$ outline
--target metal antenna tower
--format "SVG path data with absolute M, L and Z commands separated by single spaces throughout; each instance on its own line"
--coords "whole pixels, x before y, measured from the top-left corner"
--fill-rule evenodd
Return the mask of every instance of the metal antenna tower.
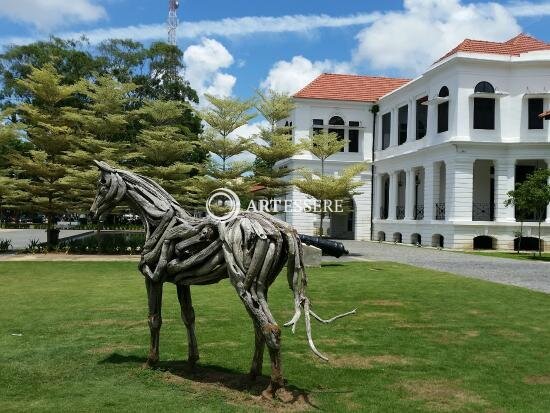
M 178 20 L 177 11 L 179 7 L 179 0 L 169 0 L 169 5 L 168 28 L 168 43 L 173 46 L 177 45 L 177 29 L 179 21 Z

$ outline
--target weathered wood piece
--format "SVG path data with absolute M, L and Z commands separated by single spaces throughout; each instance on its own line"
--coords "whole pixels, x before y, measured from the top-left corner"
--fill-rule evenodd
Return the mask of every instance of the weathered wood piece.
M 306 293 L 307 279 L 304 266 L 303 249 L 299 236 L 290 225 L 267 214 L 255 212 L 242 212 L 231 222 L 218 222 L 205 218 L 195 218 L 182 209 L 176 200 L 161 187 L 150 179 L 127 171 L 115 169 L 103 162 L 95 161 L 101 172 L 97 194 L 91 209 L 95 218 L 100 220 L 119 203 L 124 202 L 131 206 L 142 219 L 146 230 L 146 240 L 142 251 L 139 268 L 145 278 L 148 300 L 151 343 L 146 365 L 152 366 L 159 361 L 159 340 L 162 321 L 162 301 L 163 283 L 170 282 L 177 285 L 177 293 L 181 308 L 181 317 L 188 331 L 188 359 L 191 366 L 200 358 L 194 329 L 195 315 L 191 300 L 190 286 L 216 283 L 228 277 L 253 321 L 255 336 L 255 349 L 250 372 L 252 378 L 261 374 L 264 348 L 267 344 L 271 362 L 271 383 L 265 393 L 273 395 L 284 385 L 281 363 L 280 344 L 281 331 L 268 306 L 267 291 L 286 263 L 288 283 L 294 294 L 294 317 L 284 326 L 291 326 L 293 333 L 302 314 L 305 320 L 307 340 L 312 351 L 323 360 L 328 359 L 316 349 L 312 336 L 310 316 L 325 324 L 345 316 L 355 314 L 355 310 L 325 320 L 312 311 Z

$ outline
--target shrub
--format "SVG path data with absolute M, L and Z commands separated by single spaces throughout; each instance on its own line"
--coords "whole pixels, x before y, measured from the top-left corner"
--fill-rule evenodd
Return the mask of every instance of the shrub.
M 45 246 L 41 243 L 39 239 L 33 239 L 31 240 L 30 240 L 26 247 L 25 252 L 30 253 L 41 253 L 45 251 L 46 250 Z
M 9 239 L 0 239 L 0 252 L 7 252 L 11 247 L 13 250 L 12 245 L 12 241 Z
M 145 233 L 119 233 L 115 234 L 105 233 L 101 233 L 99 240 L 96 236 L 88 236 L 83 238 L 60 242 L 59 250 L 74 254 L 130 254 L 139 254 L 145 241 Z

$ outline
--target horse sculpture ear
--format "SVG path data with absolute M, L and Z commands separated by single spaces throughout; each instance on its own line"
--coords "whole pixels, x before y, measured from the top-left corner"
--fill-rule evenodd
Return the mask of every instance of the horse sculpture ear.
M 96 165 L 100 171 L 107 172 L 114 172 L 115 170 L 111 166 L 104 162 L 103 161 L 93 160 L 93 161 Z

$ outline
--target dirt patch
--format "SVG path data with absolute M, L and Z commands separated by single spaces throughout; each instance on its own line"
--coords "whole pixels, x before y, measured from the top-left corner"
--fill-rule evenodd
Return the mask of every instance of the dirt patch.
M 243 345 L 243 343 L 242 342 L 230 341 L 218 341 L 214 342 L 211 342 L 201 343 L 201 347 L 214 347 L 218 348 L 231 347 L 239 347 Z
M 411 380 L 402 383 L 399 387 L 409 394 L 410 399 L 423 402 L 430 410 L 443 411 L 454 411 L 461 410 L 468 406 L 476 406 L 479 410 L 479 407 L 488 405 L 487 402 L 473 392 L 463 389 L 457 382 L 446 380 Z
M 507 339 L 511 341 L 517 342 L 521 342 L 530 341 L 530 338 L 519 332 L 509 329 L 499 329 L 494 332 L 496 335 Z
M 74 324 L 81 326 L 102 326 L 125 327 L 137 327 L 135 326 L 143 327 L 147 327 L 147 320 L 132 320 L 110 319 L 98 319 L 96 320 L 81 321 Z
M 400 301 L 394 300 L 366 300 L 361 302 L 361 304 L 374 306 L 393 307 L 400 307 L 404 306 L 404 303 Z
M 311 410 L 317 408 L 312 402 L 308 393 L 302 390 L 290 387 L 286 388 L 292 396 L 292 401 L 284 403 L 276 399 L 268 399 L 261 395 L 269 383 L 269 378 L 265 376 L 260 377 L 252 383 L 247 375 L 214 368 L 198 367 L 191 372 L 187 367 L 182 365 L 161 373 L 161 378 L 164 382 L 174 385 L 190 387 L 194 392 L 208 394 L 215 392 L 221 393 L 226 399 L 227 403 L 243 409 L 250 408 L 258 408 L 266 411 L 279 412 L 295 412 Z
M 452 344 L 456 344 L 460 345 L 464 344 L 469 340 L 473 338 L 478 337 L 480 333 L 476 330 L 469 330 L 461 332 L 445 331 L 439 332 L 437 337 L 433 340 L 438 343 L 447 345 Z
M 386 312 L 362 312 L 358 314 L 357 313 L 356 317 L 361 318 L 401 318 L 401 315 L 396 313 Z
M 353 345 L 358 344 L 360 343 L 356 340 L 350 337 L 342 337 L 337 339 L 325 338 L 316 339 L 315 342 L 321 345 L 335 346 L 346 345 Z
M 371 369 L 380 366 L 391 366 L 398 365 L 403 366 L 412 364 L 412 360 L 398 355 L 390 355 L 390 354 L 370 356 L 364 356 L 349 354 L 351 355 L 333 355 L 329 356 L 329 364 L 335 367 L 361 369 Z
M 398 328 L 417 329 L 437 329 L 442 327 L 440 326 L 435 324 L 425 323 L 415 323 L 399 322 L 394 325 Z
M 540 375 L 536 376 L 528 376 L 523 379 L 523 382 L 527 384 L 540 385 L 550 385 L 550 375 Z
M 88 350 L 87 349 L 87 353 L 94 354 L 110 354 L 123 351 L 129 351 L 143 348 L 143 346 L 127 344 L 117 344 L 119 345 L 114 345 L 99 347 L 92 348 Z

